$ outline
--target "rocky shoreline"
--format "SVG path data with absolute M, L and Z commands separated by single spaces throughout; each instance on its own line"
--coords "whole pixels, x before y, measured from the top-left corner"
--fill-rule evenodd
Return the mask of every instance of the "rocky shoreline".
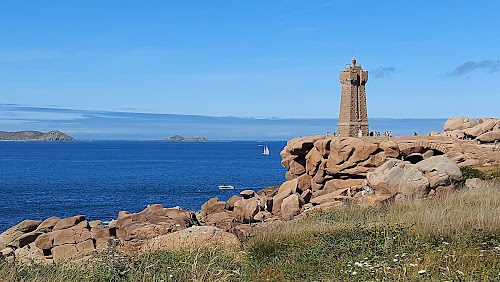
M 43 221 L 26 220 L 10 228 L 0 235 L 0 250 L 3 258 L 11 262 L 28 263 L 32 261 L 50 263 L 66 260 L 77 260 L 91 257 L 95 254 L 114 250 L 123 255 L 133 256 L 158 250 L 177 250 L 183 248 L 195 248 L 208 244 L 213 244 L 237 247 L 246 239 L 255 235 L 275 222 L 291 220 L 295 218 L 337 209 L 354 204 L 372 207 L 379 207 L 393 202 L 423 200 L 450 192 L 468 185 L 461 173 L 460 167 L 472 163 L 484 165 L 500 165 L 500 151 L 491 145 L 477 144 L 476 140 L 466 140 L 444 136 L 432 137 L 428 136 L 387 138 L 365 137 L 361 138 L 318 135 L 291 139 L 281 152 L 282 166 L 286 168 L 285 182 L 278 186 L 268 187 L 259 191 L 246 190 L 226 201 L 213 198 L 204 203 L 198 212 L 174 208 L 165 208 L 158 204 L 149 206 L 139 213 L 120 212 L 116 219 L 105 225 L 100 221 L 89 221 L 82 215 L 61 219 L 54 216 Z M 481 119 L 478 126 L 490 121 Z

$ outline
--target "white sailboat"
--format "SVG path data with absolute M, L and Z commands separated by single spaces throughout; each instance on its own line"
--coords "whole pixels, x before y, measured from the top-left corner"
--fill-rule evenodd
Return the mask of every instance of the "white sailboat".
M 263 153 L 261 154 L 265 155 L 269 155 L 269 148 L 266 146 L 264 146 Z

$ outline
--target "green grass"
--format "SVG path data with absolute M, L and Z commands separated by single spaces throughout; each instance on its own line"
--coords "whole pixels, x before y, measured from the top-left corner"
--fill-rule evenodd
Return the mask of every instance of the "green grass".
M 15 266 L 0 261 L 0 280 L 11 281 L 377 281 L 500 281 L 500 185 L 494 183 L 482 189 L 466 190 L 429 200 L 390 205 L 379 209 L 373 209 L 351 206 L 338 211 L 315 215 L 274 225 L 258 236 L 246 241 L 241 249 L 225 249 L 213 246 L 205 249 L 177 252 L 159 252 L 134 258 L 102 257 L 97 261 L 87 264 L 71 264 Z
M 479 166 L 475 167 L 471 166 L 467 166 L 465 167 L 461 167 L 461 171 L 465 179 L 478 178 L 484 180 L 496 179 L 500 179 L 500 167 L 498 166 Z

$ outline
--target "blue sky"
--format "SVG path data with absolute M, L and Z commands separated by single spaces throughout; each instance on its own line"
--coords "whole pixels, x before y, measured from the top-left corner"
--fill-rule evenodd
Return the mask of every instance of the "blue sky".
M 81 110 L 246 117 L 313 118 L 337 118 L 340 92 L 339 73 L 354 55 L 369 73 L 367 91 L 369 116 L 379 118 L 443 118 L 462 115 L 475 117 L 497 116 L 500 99 L 500 38 L 499 1 L 211 1 L 126 1 L 119 0 L 55 1 L 20 1 L 0 2 L 0 103 L 37 107 Z

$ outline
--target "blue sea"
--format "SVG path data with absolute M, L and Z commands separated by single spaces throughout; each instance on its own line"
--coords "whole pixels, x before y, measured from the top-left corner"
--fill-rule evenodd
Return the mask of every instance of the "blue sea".
M 184 209 L 199 210 L 202 204 L 210 198 L 215 197 L 225 200 L 245 189 L 257 190 L 268 186 L 281 184 L 284 180 L 285 169 L 280 166 L 281 158 L 279 153 L 287 142 L 281 141 L 263 143 L 270 148 L 270 155 L 262 155 L 263 147 L 254 141 L 176 143 L 160 142 L 117 141 L 95 141 L 91 142 L 0 142 L 0 233 L 25 219 L 33 219 L 42 220 L 51 216 L 66 217 L 83 214 L 90 220 L 115 220 L 119 211 L 139 212 L 149 204 L 159 203 L 166 207 L 180 206 Z M 219 190 L 218 185 L 230 184 L 235 186 L 236 190 Z

